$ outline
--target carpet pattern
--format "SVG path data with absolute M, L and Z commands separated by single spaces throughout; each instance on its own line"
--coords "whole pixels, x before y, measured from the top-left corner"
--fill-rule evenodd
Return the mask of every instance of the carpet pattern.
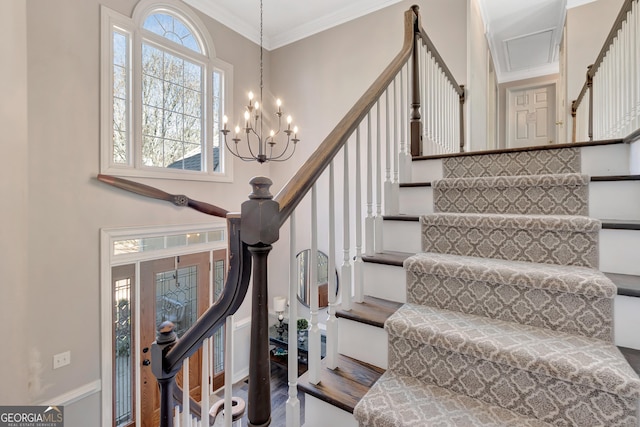
M 613 341 L 613 299 L 616 293 L 616 286 L 601 272 L 589 268 L 508 261 L 432 253 L 422 253 L 409 258 L 404 262 L 407 278 L 407 302 L 514 322 L 606 340 Z
M 579 148 L 574 147 L 560 150 L 539 150 L 455 157 L 443 159 L 443 177 L 448 178 L 457 178 L 491 176 L 505 176 L 574 173 L 579 173 L 581 169 L 581 160 Z
M 598 268 L 598 241 L 601 224 L 599 220 L 578 216 L 562 216 L 441 213 L 421 217 L 422 229 L 422 252 L 434 252 L 458 255 L 553 264 L 582 266 Z
M 434 212 L 496 213 L 519 214 L 572 215 L 588 215 L 588 176 L 580 174 L 555 174 L 553 175 L 531 175 L 465 178 L 453 178 L 437 180 L 432 183 L 434 194 Z
M 446 426 L 525 426 L 532 425 L 577 426 L 639 426 L 640 379 L 613 343 L 613 303 L 617 287 L 598 270 L 600 220 L 588 217 L 588 176 L 580 174 L 580 148 L 522 151 L 443 158 L 444 179 L 433 182 L 435 213 L 421 217 L 422 251 L 404 262 L 407 280 L 407 302 L 384 322 L 389 341 L 388 370 L 357 405 L 353 413 L 361 427 Z

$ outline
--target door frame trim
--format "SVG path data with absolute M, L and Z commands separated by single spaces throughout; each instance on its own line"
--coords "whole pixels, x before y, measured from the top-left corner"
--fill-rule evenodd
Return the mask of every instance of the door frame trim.
M 509 142 L 512 125 L 511 117 L 512 107 L 510 102 L 509 102 L 512 92 L 533 89 L 548 86 L 552 86 L 554 89 L 555 96 L 552 102 L 554 110 L 557 110 L 557 104 L 559 84 L 559 80 L 557 78 L 537 83 L 521 85 L 519 86 L 507 87 L 505 94 L 505 102 L 506 106 L 505 113 L 505 140 L 504 138 L 505 148 L 511 148 Z M 558 144 L 558 129 L 555 123 L 557 120 L 557 111 L 551 117 L 553 121 L 552 123 L 554 127 L 554 143 Z
M 112 298 L 111 279 L 111 268 L 118 265 L 131 264 L 136 264 L 136 283 L 139 283 L 139 263 L 148 260 L 173 256 L 185 255 L 190 253 L 208 251 L 219 249 L 227 249 L 228 240 L 226 223 L 222 221 L 199 224 L 160 226 L 127 227 L 119 228 L 100 228 L 100 339 L 101 347 L 100 374 L 102 388 L 101 399 L 101 423 L 103 427 L 112 427 L 113 423 L 112 411 L 105 408 L 113 408 L 114 400 L 112 382 L 113 369 L 112 358 L 113 349 L 112 338 L 112 331 L 113 323 L 111 302 Z M 220 241 L 194 244 L 152 251 L 118 255 L 113 255 L 113 246 L 115 241 L 120 240 L 162 236 L 166 235 L 216 231 L 224 230 L 226 236 Z M 139 284 L 135 290 L 135 311 L 139 312 Z M 136 401 L 140 401 L 140 388 L 136 386 Z M 140 419 L 140 407 L 136 404 L 136 419 Z M 136 351 L 136 367 L 140 364 L 140 354 Z M 139 325 L 136 324 L 135 335 L 139 336 Z

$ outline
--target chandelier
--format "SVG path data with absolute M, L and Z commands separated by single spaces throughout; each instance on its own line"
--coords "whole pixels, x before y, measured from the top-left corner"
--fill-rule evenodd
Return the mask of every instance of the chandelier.
M 226 148 L 235 156 L 245 161 L 255 161 L 262 163 L 273 161 L 284 161 L 289 159 L 294 153 L 298 141 L 297 134 L 298 130 L 297 126 L 292 126 L 292 118 L 289 114 L 286 119 L 287 123 L 286 128 L 282 128 L 282 119 L 283 113 L 281 100 L 277 98 L 276 103 L 277 130 L 270 130 L 269 134 L 263 134 L 263 118 L 264 104 L 262 103 L 263 85 L 263 2 L 260 0 L 260 99 L 255 101 L 253 91 L 248 93 L 249 102 L 244 113 L 244 127 L 236 126 L 231 140 L 234 144 L 229 144 L 227 137 L 231 131 L 227 126 L 228 122 L 228 116 L 223 116 L 223 126 L 221 130 Z M 286 144 L 276 141 L 282 134 L 286 135 Z M 241 144 L 242 139 L 242 133 L 245 133 L 245 144 Z

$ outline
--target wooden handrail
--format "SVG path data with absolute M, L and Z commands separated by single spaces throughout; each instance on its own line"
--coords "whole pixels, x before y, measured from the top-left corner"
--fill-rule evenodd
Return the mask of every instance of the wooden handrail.
M 346 142 L 351 135 L 408 60 L 413 50 L 414 30 L 414 25 L 417 15 L 417 6 L 413 6 L 410 10 L 406 11 L 404 17 L 404 39 L 402 48 L 392 61 L 319 146 L 293 177 L 278 193 L 274 199 L 279 205 L 279 213 L 272 223 L 274 227 L 280 228 L 292 213 Z
M 458 83 L 452 73 L 448 67 L 424 29 L 421 24 L 421 19 L 419 14 L 417 17 L 418 21 L 417 34 L 424 44 L 429 52 L 433 55 L 435 62 L 437 62 L 444 74 L 450 82 L 455 90 L 459 97 L 464 97 L 464 87 Z

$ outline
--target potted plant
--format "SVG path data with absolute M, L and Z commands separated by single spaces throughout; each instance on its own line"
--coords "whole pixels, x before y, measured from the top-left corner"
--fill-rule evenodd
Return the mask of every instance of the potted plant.
M 303 318 L 299 318 L 297 321 L 297 325 L 298 337 L 299 341 L 303 341 L 304 340 L 306 336 L 306 332 L 308 329 L 309 325 L 307 320 Z

